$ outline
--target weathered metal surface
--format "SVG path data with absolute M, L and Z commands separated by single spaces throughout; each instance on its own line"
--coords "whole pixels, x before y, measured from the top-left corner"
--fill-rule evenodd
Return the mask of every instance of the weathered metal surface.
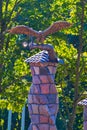
M 72 25 L 71 24 L 65 21 L 58 21 L 56 22 L 55 22 L 49 27 L 47 29 L 43 31 L 39 31 L 33 30 L 33 29 L 23 25 L 21 25 L 11 28 L 13 29 L 8 30 L 9 33 L 16 34 L 24 34 L 32 36 L 35 36 L 37 38 L 37 42 L 39 42 L 43 43 L 47 35 L 52 34 L 58 31 L 68 27 Z

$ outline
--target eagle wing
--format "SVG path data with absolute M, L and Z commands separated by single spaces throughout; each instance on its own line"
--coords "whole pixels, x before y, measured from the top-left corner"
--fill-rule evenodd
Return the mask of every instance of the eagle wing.
M 67 28 L 73 24 L 68 23 L 70 22 L 62 21 L 56 21 L 58 22 L 54 22 L 50 27 L 43 31 L 43 33 L 44 37 L 50 34 L 52 34 L 56 32 L 65 28 Z
M 12 29 L 8 30 L 9 33 L 14 34 L 24 34 L 33 36 L 38 37 L 39 36 L 39 32 L 34 30 L 33 29 L 23 25 L 18 25 L 20 26 L 13 27 Z

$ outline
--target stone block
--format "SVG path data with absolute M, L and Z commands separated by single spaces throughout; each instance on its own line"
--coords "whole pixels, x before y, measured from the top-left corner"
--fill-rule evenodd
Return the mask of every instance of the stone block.
M 40 74 L 39 69 L 39 67 L 33 67 L 34 69 L 35 74 L 38 75 Z
M 56 72 L 56 67 L 54 66 L 50 66 L 48 67 L 50 74 L 55 74 Z
M 44 66 L 45 67 L 40 67 L 40 75 L 46 75 L 50 74 L 48 68 Z
M 39 95 L 33 95 L 33 103 L 36 104 L 40 104 L 40 99 Z
M 32 108 L 33 114 L 39 114 L 38 107 L 38 105 L 34 104 L 32 104 Z
M 33 94 L 40 94 L 40 86 L 39 85 L 35 85 L 33 84 L 30 89 L 30 93 Z
M 33 103 L 33 96 L 34 95 L 30 94 L 28 96 L 28 103 L 31 104 Z
M 40 94 L 41 93 L 40 90 L 40 86 L 38 85 L 37 84 L 34 88 L 34 93 L 36 94 Z
M 53 75 L 53 66 L 49 66 L 48 68 L 51 75 L 52 73 Z
M 33 95 L 33 103 L 36 104 L 45 104 L 43 105 L 48 104 L 48 100 L 47 95 L 41 94 L 35 94 L 37 95 Z
M 41 83 L 39 77 L 40 76 L 33 76 L 33 84 L 40 84 Z
M 31 71 L 31 74 L 34 75 L 35 74 L 34 69 L 33 67 L 30 67 Z
M 54 83 L 54 76 L 52 75 L 48 75 L 47 77 L 50 84 L 53 83 Z
M 47 124 L 41 124 L 37 127 L 39 127 L 39 130 L 49 130 L 49 125 Z
M 41 94 L 49 94 L 49 89 L 50 85 L 48 84 L 41 84 L 40 86 L 41 90 Z
M 47 95 L 42 94 L 44 95 L 39 95 L 40 104 L 48 104 L 48 102 Z
M 33 115 L 32 114 L 31 119 L 32 124 L 38 124 L 39 122 L 39 115 Z
M 51 114 L 52 115 L 56 115 L 58 112 L 58 104 L 49 104 L 48 107 Z
M 51 84 L 50 87 L 50 94 L 57 94 L 57 90 L 56 89 L 55 84 Z
M 38 130 L 37 126 L 36 125 L 32 125 L 32 130 Z
M 48 102 L 51 104 L 55 104 L 56 102 L 57 95 L 55 94 L 49 94 L 48 96 L 47 94 Z
M 40 123 L 47 123 L 48 125 L 49 119 L 47 116 L 42 115 L 40 117 Z
M 29 103 L 28 106 L 28 108 L 30 116 L 33 112 L 32 107 Z
M 48 76 L 42 75 L 40 75 L 41 84 L 42 83 L 49 83 Z
M 49 114 L 49 110 L 47 105 L 39 105 L 39 111 L 41 115 L 48 116 Z
M 56 72 L 56 67 L 53 67 L 53 74 L 57 73 Z
M 56 120 L 54 115 L 49 117 L 49 122 L 51 125 L 55 125 L 55 120 Z

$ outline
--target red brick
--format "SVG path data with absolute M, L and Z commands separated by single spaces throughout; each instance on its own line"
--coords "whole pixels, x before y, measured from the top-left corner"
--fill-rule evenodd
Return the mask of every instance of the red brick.
M 39 115 L 31 115 L 31 123 L 34 124 L 38 124 L 39 122 Z
M 53 94 L 57 94 L 57 90 L 56 89 L 55 84 L 51 84 L 53 85 L 50 85 L 50 93 Z
M 37 127 L 39 127 L 39 130 L 49 130 L 49 125 L 47 124 L 41 124 Z
M 48 75 L 47 77 L 49 81 L 49 83 L 54 83 L 54 76 L 52 75 Z
M 34 75 L 35 74 L 34 69 L 33 67 L 30 67 L 31 71 L 31 74 Z
M 48 102 L 51 104 L 55 104 L 56 102 L 57 95 L 55 94 L 49 94 L 48 96 L 47 94 Z
M 49 89 L 50 85 L 48 84 L 42 84 L 40 85 L 41 91 L 41 93 L 44 94 L 49 94 Z
M 40 104 L 40 99 L 39 95 L 33 95 L 33 103 L 38 104 Z
M 36 84 L 40 84 L 41 83 L 39 77 L 40 76 L 33 76 L 33 83 Z
M 33 114 L 39 114 L 38 107 L 38 105 L 34 104 L 32 104 L 32 108 Z
M 30 93 L 28 96 L 28 103 L 31 103 L 29 104 L 33 103 L 33 97 Z
M 32 125 L 32 130 L 38 130 L 37 126 L 36 125 Z
M 40 123 L 48 123 L 49 121 L 48 117 L 46 116 L 40 116 Z
M 53 74 L 57 73 L 56 72 L 56 67 L 53 67 Z
M 50 66 L 48 67 L 50 74 L 55 74 L 56 72 L 56 67 L 52 66 Z
M 50 110 L 51 115 L 56 115 L 58 112 L 58 104 L 49 104 L 48 106 L 49 108 L 49 112 Z
M 55 116 L 50 116 L 49 118 L 49 122 L 52 126 L 53 125 L 55 124 L 55 120 L 56 120 Z
M 40 86 L 39 85 L 35 85 L 34 90 L 35 95 L 36 94 L 40 94 Z
M 52 73 L 53 75 L 53 66 L 49 66 L 48 68 L 51 75 Z
M 42 83 L 49 83 L 48 76 L 40 75 L 41 84 Z
M 33 94 L 40 94 L 40 86 L 38 85 L 32 85 L 30 89 L 30 93 Z
M 48 100 L 46 95 L 39 95 L 40 100 L 40 104 L 48 104 Z
M 33 95 L 33 103 L 36 104 L 45 104 L 43 105 L 48 104 L 48 100 L 46 95 L 42 95 L 38 94 L 37 95 Z
M 38 76 L 39 72 L 39 67 L 34 67 L 34 71 L 36 75 L 37 74 Z
M 47 105 L 39 105 L 39 110 L 40 114 L 45 115 L 49 115 L 49 110 Z
M 45 67 L 40 67 L 40 75 L 46 75 L 50 74 L 47 68 L 48 67 L 43 66 Z

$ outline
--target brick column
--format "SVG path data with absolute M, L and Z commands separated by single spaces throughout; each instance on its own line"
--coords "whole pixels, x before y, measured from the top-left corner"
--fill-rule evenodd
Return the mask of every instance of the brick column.
M 83 119 L 84 123 L 83 121 L 84 129 L 85 130 L 87 130 L 87 99 L 85 99 L 81 101 L 77 104 L 80 105 L 84 106 L 83 115 Z
M 37 61 L 36 55 L 30 59 L 28 59 L 28 61 L 30 64 L 31 71 L 32 75 L 32 84 L 29 92 L 28 99 L 28 106 L 29 114 L 31 119 L 31 123 L 28 129 L 29 130 L 57 130 L 55 125 L 56 117 L 58 110 L 58 97 L 57 92 L 55 86 L 54 80 L 56 71 L 57 63 L 45 62 L 39 62 L 39 60 L 36 64 L 35 59 L 35 57 Z

